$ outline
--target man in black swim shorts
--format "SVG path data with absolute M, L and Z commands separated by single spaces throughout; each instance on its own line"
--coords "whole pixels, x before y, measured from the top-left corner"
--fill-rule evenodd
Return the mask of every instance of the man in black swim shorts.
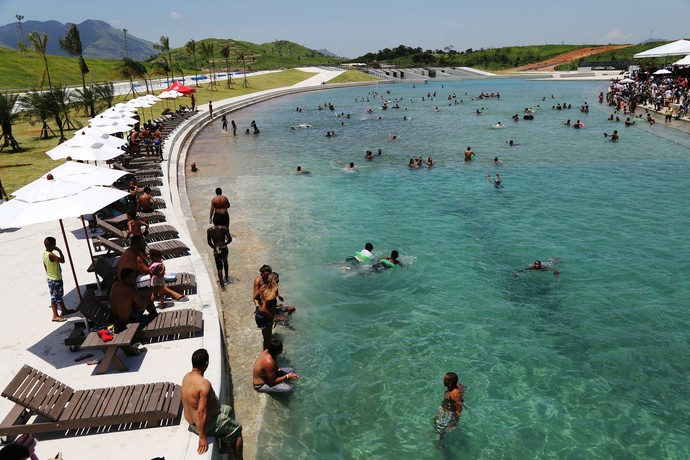
M 232 237 L 227 226 L 219 225 L 214 225 L 207 230 L 207 244 L 213 249 L 214 259 L 218 273 L 219 282 L 222 290 L 226 290 L 226 284 L 229 278 L 228 271 L 228 253 L 229 253 L 227 245 L 232 241 Z

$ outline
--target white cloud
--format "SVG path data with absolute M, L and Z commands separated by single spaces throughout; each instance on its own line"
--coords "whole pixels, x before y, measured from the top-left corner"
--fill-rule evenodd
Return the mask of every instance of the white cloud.
M 173 19 L 182 19 L 182 14 L 174 11 L 173 11 L 169 13 L 169 16 Z
M 609 32 L 602 37 L 601 42 L 606 43 L 620 42 L 629 43 L 633 36 L 632 34 L 624 34 L 620 29 L 616 29 Z

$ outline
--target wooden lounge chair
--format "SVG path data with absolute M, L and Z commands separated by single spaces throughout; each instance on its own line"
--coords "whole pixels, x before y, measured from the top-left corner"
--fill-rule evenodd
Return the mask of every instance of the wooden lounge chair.
M 181 411 L 181 386 L 168 382 L 152 383 L 85 390 L 76 390 L 25 364 L 1 394 L 15 403 L 14 407 L 0 424 L 0 436 L 13 436 L 25 433 L 64 432 L 74 429 L 83 429 L 112 426 L 116 428 L 128 428 L 130 423 L 142 426 L 157 426 L 179 423 Z M 31 418 L 35 418 L 32 423 L 27 423 Z
M 137 212 L 137 217 L 142 220 L 150 224 L 166 221 L 166 217 L 163 213 L 154 211 L 155 212 L 144 213 L 146 212 Z M 103 219 L 107 222 L 121 229 L 127 228 L 127 223 L 128 219 L 126 214 L 121 214 L 119 216 L 107 219 Z
M 168 240 L 155 243 L 147 244 L 148 248 L 160 250 L 163 255 L 163 258 L 168 259 L 183 256 L 189 254 L 189 248 L 178 240 Z M 97 252 L 104 248 L 109 253 L 113 252 L 120 256 L 126 249 L 117 242 L 109 240 L 98 235 L 93 239 L 94 243 L 94 248 Z
M 138 340 L 144 340 L 161 337 L 182 338 L 192 337 L 203 330 L 203 315 L 201 311 L 193 309 L 180 309 L 160 312 L 155 319 L 143 327 L 139 328 L 136 334 Z M 88 322 L 90 328 L 106 325 L 113 323 L 110 314 L 110 305 L 103 299 L 94 296 L 88 303 L 80 303 L 78 310 Z M 75 324 L 75 328 L 65 341 L 65 345 L 70 346 L 74 352 L 84 341 L 88 331 L 81 322 Z
M 102 279 L 101 288 L 109 293 L 116 276 L 116 262 L 114 258 L 103 257 L 96 260 L 95 273 Z M 182 295 L 190 295 L 196 293 L 196 280 L 194 274 L 185 272 L 177 272 L 175 281 L 166 282 L 167 287 L 176 292 Z M 137 289 L 143 292 L 142 298 L 150 297 L 151 291 L 147 289 Z M 76 308 L 79 310 L 79 306 Z
M 174 239 L 179 237 L 178 231 L 172 225 L 157 225 L 149 227 L 149 233 L 146 239 L 147 242 L 159 240 Z M 97 219 L 97 226 L 104 230 L 106 233 L 106 237 L 110 236 L 110 237 L 124 240 L 127 235 L 127 231 L 118 228 L 100 219 Z

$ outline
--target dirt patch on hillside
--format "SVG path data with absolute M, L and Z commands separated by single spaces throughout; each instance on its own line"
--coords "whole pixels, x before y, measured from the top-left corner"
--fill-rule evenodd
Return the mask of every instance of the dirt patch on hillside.
M 615 50 L 627 47 L 631 45 L 607 45 L 609 46 L 593 47 L 588 47 L 580 48 L 542 61 L 506 70 L 510 72 L 525 71 L 554 71 L 557 66 L 568 63 L 574 60 L 578 60 L 591 55 L 594 54 Z

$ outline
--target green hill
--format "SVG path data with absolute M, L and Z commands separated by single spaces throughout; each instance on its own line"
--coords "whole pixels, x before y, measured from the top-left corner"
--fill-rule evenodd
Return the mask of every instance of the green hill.
M 214 60 L 217 71 L 224 71 L 226 64 L 220 53 L 222 47 L 227 44 L 230 48 L 229 66 L 234 69 L 241 69 L 242 65 L 238 53 L 244 53 L 247 68 L 253 70 L 270 70 L 303 66 L 325 64 L 335 64 L 340 62 L 338 58 L 326 55 L 290 41 L 278 40 L 270 43 L 256 44 L 250 42 L 228 39 L 220 39 L 211 38 L 196 41 L 196 53 L 197 67 L 209 70 Z M 185 47 L 170 50 L 174 65 L 192 73 L 194 66 L 192 55 L 187 52 Z M 207 59 L 203 57 L 200 51 L 202 43 L 208 46 L 213 45 L 213 57 Z M 147 62 L 152 63 L 162 61 L 168 57 L 162 55 L 158 55 Z
M 22 90 L 34 87 L 39 87 L 43 76 L 45 67 L 41 56 L 33 52 L 28 52 L 25 57 L 16 50 L 0 47 L 0 61 L 2 65 L 0 69 L 0 90 L 11 90 L 15 89 Z M 48 61 L 51 79 L 54 85 L 59 83 L 69 85 L 81 85 L 81 76 L 76 58 L 48 55 Z M 119 61 L 87 58 L 85 60 L 90 70 L 86 77 L 88 81 L 100 82 L 113 80 L 113 70 Z
M 268 70 L 325 64 L 338 64 L 338 58 L 326 55 L 289 41 L 279 41 L 258 45 L 250 42 L 221 39 L 205 39 L 197 42 L 197 65 L 200 73 L 209 72 L 214 61 L 218 73 L 225 73 L 226 64 L 220 53 L 222 45 L 230 45 L 229 67 L 235 70 L 242 70 L 242 64 L 238 54 L 243 52 L 248 70 Z M 39 87 L 44 73 L 44 64 L 41 56 L 33 52 L 29 52 L 24 56 L 15 50 L 0 47 L 0 60 L 3 64 L 0 68 L 0 90 L 23 90 L 34 87 Z M 76 58 L 47 55 L 52 84 L 81 85 L 81 77 Z M 90 71 L 86 81 L 100 82 L 113 80 L 113 71 L 120 61 L 116 60 L 94 59 L 85 58 Z M 181 69 L 188 75 L 194 75 L 193 57 L 183 47 L 170 50 L 175 70 L 174 74 L 179 75 Z M 213 56 L 207 59 L 200 54 L 201 43 L 213 46 Z M 164 56 L 160 54 L 144 63 L 151 73 L 156 62 L 164 60 Z

